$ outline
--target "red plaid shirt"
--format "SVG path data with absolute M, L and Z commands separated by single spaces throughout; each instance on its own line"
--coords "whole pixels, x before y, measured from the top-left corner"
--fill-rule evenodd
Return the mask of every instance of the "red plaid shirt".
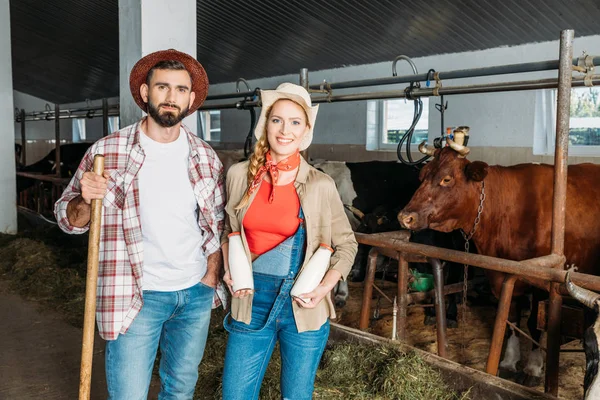
M 103 201 L 103 212 L 99 254 L 99 268 L 96 317 L 100 334 L 105 340 L 115 340 L 120 333 L 125 333 L 143 306 L 142 288 L 143 244 L 139 210 L 139 195 L 137 174 L 146 157 L 139 142 L 140 121 L 96 142 L 86 152 L 75 175 L 56 204 L 54 212 L 59 225 L 64 232 L 77 234 L 86 232 L 90 227 L 76 228 L 69 223 L 66 212 L 68 203 L 81 193 L 80 183 L 83 173 L 92 169 L 94 155 L 102 153 L 105 157 L 105 170 L 110 172 L 107 192 Z M 225 194 L 224 189 L 223 166 L 213 149 L 182 125 L 190 144 L 189 166 L 188 173 L 199 208 L 198 225 L 202 229 L 205 240 L 202 246 L 206 256 L 220 250 L 220 237 L 223 230 Z M 225 303 L 226 298 L 224 288 L 220 282 L 213 300 L 213 308 Z

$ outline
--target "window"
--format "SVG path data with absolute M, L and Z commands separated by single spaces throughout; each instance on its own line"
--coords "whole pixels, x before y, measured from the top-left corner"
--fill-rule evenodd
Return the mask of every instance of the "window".
M 120 123 L 119 116 L 110 116 L 112 117 L 108 117 L 108 126 L 109 124 L 108 134 L 114 133 L 115 132 L 119 130 L 119 125 Z
M 600 89 L 592 87 L 590 88 L 578 88 L 572 90 L 571 97 L 569 144 L 572 146 L 600 146 Z
M 412 124 L 414 115 L 414 102 L 403 99 L 394 99 L 390 100 L 383 100 L 369 101 L 367 104 L 367 150 L 391 150 L 396 149 L 398 144 Z M 414 130 L 411 142 L 411 144 L 416 145 L 428 139 L 428 128 L 429 98 L 422 98 L 423 108 L 421 116 Z
M 569 154 L 576 156 L 595 156 L 600 157 L 600 89 L 594 87 L 572 88 L 571 97 L 569 144 Z M 534 154 L 545 155 L 550 155 L 554 153 L 556 129 L 556 89 L 539 91 L 536 96 L 536 113 L 534 125 Z
M 76 119 L 72 119 L 72 139 L 73 143 L 82 142 L 86 140 L 86 122 L 85 118 L 78 118 Z
M 215 142 L 220 142 L 221 138 L 221 127 L 220 110 L 212 110 L 210 111 L 198 111 L 200 137 L 206 141 Z

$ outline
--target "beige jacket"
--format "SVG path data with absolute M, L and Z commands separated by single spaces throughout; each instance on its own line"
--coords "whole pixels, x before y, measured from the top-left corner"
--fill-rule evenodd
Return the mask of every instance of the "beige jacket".
M 358 245 L 345 212 L 334 182 L 329 176 L 313 168 L 302 158 L 298 173 L 294 184 L 305 216 L 307 253 L 300 271 L 302 272 L 308 261 L 318 248 L 320 243 L 328 244 L 334 249 L 329 268 L 339 271 L 345 280 L 353 265 Z M 226 186 L 227 199 L 225 225 L 221 243 L 227 243 L 229 232 L 241 232 L 241 236 L 248 259 L 250 260 L 250 253 L 246 240 L 242 223 L 244 217 L 258 190 L 253 193 L 247 205 L 239 210 L 235 210 L 248 187 L 247 174 L 249 161 L 245 161 L 232 166 L 227 173 Z M 305 309 L 292 302 L 298 332 L 318 330 L 329 317 L 335 318 L 335 310 L 330 296 L 325 296 L 326 301 L 322 301 L 313 309 Z M 251 323 L 252 295 L 242 298 L 232 298 L 231 316 L 236 320 L 247 324 Z

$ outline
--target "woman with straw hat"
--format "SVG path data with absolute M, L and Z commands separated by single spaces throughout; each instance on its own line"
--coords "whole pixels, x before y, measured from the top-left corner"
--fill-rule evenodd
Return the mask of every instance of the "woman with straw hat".
M 262 110 L 255 131 L 257 142 L 249 160 L 235 165 L 228 171 L 226 186 L 227 190 L 226 223 L 222 243 L 225 265 L 225 281 L 233 295 L 231 312 L 223 323 L 229 332 L 223 379 L 223 398 L 227 400 L 240 399 L 257 399 L 264 374 L 275 345 L 279 341 L 282 361 L 281 392 L 284 399 L 311 399 L 316 371 L 329 334 L 329 318 L 336 315 L 329 293 L 340 279 L 345 279 L 351 268 L 357 249 L 357 244 L 335 185 L 330 177 L 310 166 L 299 153 L 311 144 L 318 106 L 312 106 L 309 94 L 303 87 L 285 82 L 274 90 L 261 90 Z M 251 266 L 253 289 L 233 290 L 234 282 L 229 268 L 239 268 L 239 259 Z M 299 276 L 318 282 L 315 288 L 291 297 L 290 292 Z M 230 248 L 229 237 L 231 233 L 243 245 Z M 230 253 L 235 249 L 239 249 L 237 254 Z

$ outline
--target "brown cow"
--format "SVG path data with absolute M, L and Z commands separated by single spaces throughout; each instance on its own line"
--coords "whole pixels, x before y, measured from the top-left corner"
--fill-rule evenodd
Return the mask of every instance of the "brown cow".
M 401 224 L 414 231 L 428 228 L 444 232 L 460 229 L 467 233 L 475 229 L 473 240 L 480 254 L 518 261 L 551 254 L 551 230 L 554 168 L 550 165 L 521 164 L 509 167 L 491 166 L 479 161 L 470 162 L 464 156 L 469 151 L 448 140 L 451 146 L 436 150 L 432 161 L 423 168 L 420 175 L 421 185 L 408 204 L 397 216 Z M 598 274 L 600 266 L 600 165 L 582 164 L 568 167 L 568 181 L 566 211 L 565 254 L 568 264 L 578 265 L 580 272 Z M 520 357 L 517 338 L 512 334 L 501 367 L 516 372 L 516 363 Z M 531 376 L 540 377 L 543 364 L 541 350 L 534 348 L 524 372 Z M 486 271 L 495 295 L 499 295 L 505 274 L 493 271 Z M 537 301 L 534 302 L 528 327 L 533 337 L 539 340 L 540 333 L 536 328 Z M 518 296 L 524 292 L 526 285 L 518 281 L 513 295 Z M 474 226 L 481 203 L 483 205 L 478 226 Z M 486 195 L 482 203 L 482 190 Z

